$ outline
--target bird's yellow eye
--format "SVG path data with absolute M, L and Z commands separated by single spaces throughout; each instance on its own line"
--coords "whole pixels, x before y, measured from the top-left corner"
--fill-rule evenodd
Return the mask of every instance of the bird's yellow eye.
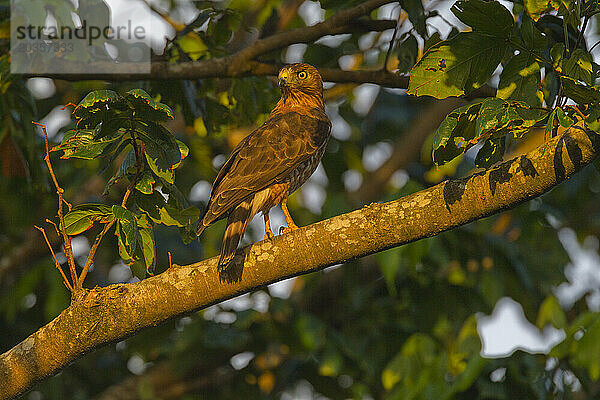
M 307 77 L 307 73 L 304 71 L 300 71 L 298 74 L 298 78 L 301 79 L 305 79 Z

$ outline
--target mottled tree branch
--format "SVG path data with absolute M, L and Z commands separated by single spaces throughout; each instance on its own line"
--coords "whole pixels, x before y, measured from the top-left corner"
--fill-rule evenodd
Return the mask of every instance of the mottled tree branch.
M 133 284 L 121 284 L 75 292 L 72 304 L 57 317 L 0 357 L 0 399 L 10 398 L 24 392 L 35 383 L 55 373 L 84 354 L 108 343 L 126 338 L 138 331 L 177 316 L 192 312 L 274 282 L 313 271 L 434 235 L 515 206 L 544 193 L 571 176 L 595 159 L 600 152 L 600 136 L 579 126 L 575 126 L 529 153 L 463 179 L 446 181 L 430 188 L 388 203 L 370 205 L 355 211 L 313 224 L 269 241 L 263 241 L 239 250 L 234 267 L 240 272 L 238 279 L 225 283 L 217 273 L 217 257 L 186 266 L 174 266 L 162 274 Z

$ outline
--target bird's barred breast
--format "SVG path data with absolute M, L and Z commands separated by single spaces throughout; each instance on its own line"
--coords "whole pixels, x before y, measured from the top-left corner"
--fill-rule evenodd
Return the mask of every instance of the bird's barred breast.
M 326 142 L 318 150 L 318 151 L 314 154 L 304 163 L 298 166 L 294 169 L 290 175 L 289 184 L 290 184 L 289 191 L 290 195 L 292 193 L 305 183 L 315 171 L 322 157 L 326 147 Z

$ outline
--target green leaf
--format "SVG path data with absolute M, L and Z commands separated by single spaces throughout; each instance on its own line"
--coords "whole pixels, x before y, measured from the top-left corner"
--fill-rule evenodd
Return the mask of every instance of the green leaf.
M 68 235 L 76 235 L 81 233 L 92 227 L 93 223 L 97 221 L 103 223 L 109 222 L 113 217 L 110 207 L 103 204 L 82 204 L 75 207 L 64 216 L 65 230 Z
M 549 114 L 545 129 L 545 138 L 549 138 L 553 137 L 555 133 L 555 129 L 559 128 L 558 127 L 555 123 L 557 111 L 559 108 L 557 107 Z
M 124 158 L 116 174 L 110 178 L 105 187 L 103 191 L 103 195 L 106 196 L 113 185 L 122 178 L 129 175 L 130 176 L 134 174 L 136 170 L 135 166 L 136 162 L 135 150 L 131 149 Z M 116 156 L 121 153 L 124 148 L 132 141 L 127 138 L 119 147 L 109 162 L 109 164 L 113 161 Z
M 398 60 L 398 72 L 405 73 L 409 71 L 414 66 L 417 59 L 418 53 L 418 43 L 415 37 L 410 34 L 407 39 L 402 42 L 398 47 L 396 52 Z
M 452 6 L 451 11 L 465 24 L 472 27 L 473 31 L 501 38 L 507 38 L 510 36 L 514 23 L 513 17 L 509 10 L 497 2 L 487 2 L 480 0 L 459 0 Z
M 507 42 L 503 39 L 475 32 L 462 32 L 452 39 L 438 44 L 432 47 L 411 70 L 411 78 L 409 84 L 408 93 L 418 96 L 428 95 L 438 98 L 445 98 L 451 96 L 458 96 L 478 88 L 486 83 L 504 56 L 508 48 Z
M 144 270 L 144 274 L 152 275 L 156 263 L 155 256 L 155 244 L 153 230 L 151 226 L 146 227 L 139 227 L 141 252 L 141 256 L 138 261 L 143 264 Z M 141 279 L 143 278 L 136 274 Z
M 540 106 L 543 94 L 539 89 L 541 80 L 540 67 L 534 56 L 529 53 L 523 52 L 512 57 L 503 69 L 498 86 L 497 97 L 507 100 L 508 99 L 521 100 L 533 106 Z
M 150 123 L 136 129 L 137 136 L 145 143 L 145 155 L 150 167 L 155 174 L 170 183 L 174 183 L 174 175 L 173 168 L 180 163 L 182 156 L 179 145 L 175 140 L 172 134 L 165 128 L 159 125 Z
M 432 156 L 434 161 L 438 166 L 453 159 L 464 152 L 469 141 L 475 137 L 475 125 L 477 116 L 481 105 L 481 100 L 477 103 L 461 107 L 451 112 L 440 125 L 434 134 L 433 151 Z
M 599 322 L 600 320 L 600 314 L 592 312 L 585 312 L 581 314 L 565 329 L 567 338 L 558 344 L 550 351 L 549 356 L 561 359 L 566 357 L 570 354 L 576 354 L 578 350 L 578 345 L 579 341 L 575 339 L 575 334 L 585 332 L 589 327 Z
M 133 248 L 129 246 L 125 240 L 120 239 L 126 235 L 119 236 L 119 253 L 124 262 L 129 265 L 133 274 L 140 279 L 144 279 L 147 274 L 152 275 L 156 263 L 155 256 L 155 244 L 152 226 L 146 215 L 142 214 L 136 217 L 136 225 L 134 228 L 136 240 L 136 244 Z
M 112 104 L 120 101 L 119 95 L 115 92 L 111 90 L 95 90 L 97 91 L 90 92 L 76 107 L 73 112 L 73 116 L 77 119 L 89 118 L 94 115 L 96 115 L 107 109 Z
M 180 209 L 166 202 L 162 195 L 156 192 L 154 192 L 148 195 L 136 193 L 135 198 L 137 206 L 156 223 L 172 226 L 184 227 L 193 224 L 199 218 L 200 210 L 195 207 L 189 207 L 184 209 Z
M 536 321 L 536 326 L 540 329 L 544 329 L 549 323 L 553 326 L 558 329 L 564 329 L 567 325 L 567 321 L 566 316 L 556 297 L 550 295 L 543 301 L 538 312 L 537 320 Z
M 585 120 L 585 124 L 588 128 L 597 133 L 600 134 L 600 108 L 599 106 L 595 106 L 593 107 L 592 107 L 589 114 L 586 118 Z
M 115 145 L 123 138 L 119 137 L 98 140 L 94 139 L 95 131 L 87 129 L 82 129 L 80 130 L 71 130 L 65 133 L 62 143 L 52 149 L 54 151 L 59 150 L 63 151 L 62 159 L 75 158 L 86 159 L 90 160 L 100 156 L 109 145 Z
M 592 76 L 593 76 L 592 66 L 593 60 L 591 54 L 581 49 L 576 49 L 568 59 L 563 60 L 563 73 L 576 80 L 582 81 L 589 85 L 593 84 Z
M 561 76 L 560 78 L 563 91 L 564 94 L 579 104 L 586 104 L 598 102 L 600 101 L 600 90 L 595 86 L 587 86 L 580 83 L 569 77 Z
M 155 180 L 153 176 L 150 172 L 146 171 L 144 171 L 136 184 L 135 188 L 142 193 L 146 194 L 150 194 L 154 191 L 153 187 L 155 183 Z
M 561 5 L 565 5 L 568 10 L 570 1 L 560 0 L 524 0 L 524 5 L 527 12 L 532 19 L 537 22 L 541 15 L 550 11 L 559 9 Z
M 527 103 L 519 102 L 511 102 L 507 110 L 507 124 L 503 127 L 517 137 L 526 132 L 537 123 L 541 121 L 549 114 L 544 110 L 530 107 Z
M 114 135 L 123 135 L 126 131 L 125 125 L 131 117 L 126 115 L 118 117 L 114 115 L 107 113 L 109 115 L 104 115 L 102 119 L 102 123 L 97 130 L 97 133 L 95 137 L 96 140 L 100 139 L 104 137 L 110 137 Z
M 119 205 L 113 205 L 112 210 L 114 215 L 117 220 L 117 226 L 115 234 L 118 238 L 119 246 L 119 250 L 124 262 L 129 264 L 134 260 L 134 256 L 139 237 L 139 232 L 137 226 L 137 220 L 135 214 L 129 210 Z
M 406 11 L 409 19 L 417 33 L 423 38 L 427 38 L 426 18 L 422 0 L 402 0 L 401 3 L 402 9 Z
M 152 121 L 166 121 L 170 119 L 174 119 L 174 114 L 170 107 L 162 103 L 155 101 L 148 93 L 141 89 L 135 89 L 128 92 L 125 96 L 127 100 L 135 110 L 136 112 L 140 114 L 142 118 L 151 120 Z
M 565 50 L 565 45 L 562 43 L 555 43 L 557 44 L 553 45 L 550 51 L 551 56 L 552 60 L 552 65 L 554 69 L 558 72 L 562 72 L 563 58 L 564 58 Z
M 527 48 L 538 53 L 546 49 L 547 43 L 547 39 L 535 25 L 532 19 L 524 15 L 521 25 L 520 33 L 524 43 Z
M 498 138 L 493 137 L 486 140 L 481 148 L 478 152 L 475 160 L 475 164 L 477 167 L 488 168 L 497 163 L 502 161 L 505 150 L 506 135 Z
M 189 149 L 187 145 L 181 141 L 180 141 L 176 139 L 176 142 L 179 148 L 180 153 L 181 157 L 180 162 L 174 165 L 173 168 L 174 169 L 178 168 L 181 164 L 182 161 L 187 157 L 189 153 Z
M 455 158 L 480 141 L 493 136 L 497 139 L 505 136 L 510 133 L 516 136 L 529 130 L 535 123 L 544 118 L 543 111 L 529 108 L 526 103 L 518 102 L 508 102 L 498 98 L 487 98 L 470 105 L 464 106 L 453 111 L 446 117 L 434 134 L 433 151 L 433 159 L 436 164 L 440 165 Z M 481 156 L 481 163 L 492 162 L 502 155 L 492 150 L 503 148 L 500 142 L 491 142 Z
M 481 104 L 476 122 L 475 131 L 476 138 L 481 136 L 488 131 L 503 128 L 506 124 L 508 122 L 506 118 L 506 111 L 509 104 L 500 98 L 486 98 Z
M 568 128 L 572 126 L 575 122 L 572 118 L 568 116 L 562 108 L 558 108 L 556 109 L 557 113 L 558 121 L 561 126 L 565 128 Z
M 397 295 L 396 282 L 397 277 L 403 269 L 402 259 L 403 247 L 398 247 L 377 253 L 375 256 L 384 278 L 390 295 L 395 296 Z
M 425 42 L 423 52 L 426 53 L 429 49 L 435 45 L 436 45 L 442 41 L 441 36 L 439 32 L 434 32 Z

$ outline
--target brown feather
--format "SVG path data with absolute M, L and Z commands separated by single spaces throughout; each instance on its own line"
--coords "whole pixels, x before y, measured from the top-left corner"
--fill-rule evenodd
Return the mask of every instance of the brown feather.
M 228 215 L 227 226 L 224 236 L 220 255 L 218 265 L 219 270 L 223 270 L 227 268 L 234 257 L 238 245 L 244 233 L 248 223 L 252 219 L 253 215 L 251 215 L 252 205 L 252 201 L 245 200 L 241 203 Z
M 207 210 L 198 227 L 197 234 L 200 235 L 204 229 L 217 220 L 228 217 L 218 268 L 226 268 L 234 257 L 236 249 L 249 221 L 259 212 L 268 213 L 270 208 L 286 200 L 288 196 L 305 182 L 315 170 L 323 154 L 331 129 L 331 124 L 324 110 L 322 80 L 317 70 L 308 64 L 293 64 L 283 68 L 279 75 L 281 83 L 282 97 L 265 122 L 237 145 L 219 172 L 214 182 Z

